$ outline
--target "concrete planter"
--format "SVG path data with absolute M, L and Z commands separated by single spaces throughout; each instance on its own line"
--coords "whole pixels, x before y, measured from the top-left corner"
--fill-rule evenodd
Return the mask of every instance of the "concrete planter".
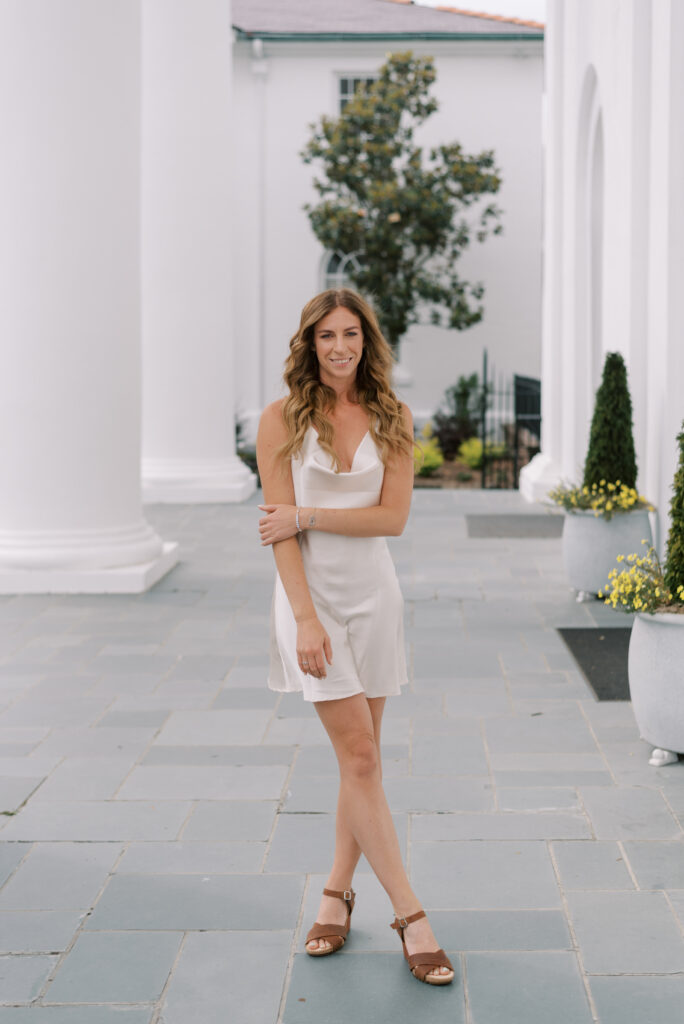
M 595 516 L 592 510 L 582 510 L 566 514 L 563 532 L 563 560 L 567 576 L 572 587 L 580 593 L 595 595 L 607 585 L 609 570 L 620 567 L 617 561 L 618 554 L 644 553 L 643 538 L 652 544 L 652 536 L 648 512 L 645 508 L 616 514 L 609 520 Z
M 658 613 L 653 615 L 638 613 L 635 618 L 630 638 L 628 668 L 630 692 L 634 714 L 642 737 L 656 747 L 650 763 L 660 765 L 677 759 L 673 756 L 665 757 L 668 753 L 684 753 L 684 614 Z

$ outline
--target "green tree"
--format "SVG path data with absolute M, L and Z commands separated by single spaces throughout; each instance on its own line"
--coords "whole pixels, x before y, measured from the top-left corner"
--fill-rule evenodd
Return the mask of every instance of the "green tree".
M 590 487 L 594 484 L 620 482 L 631 488 L 636 487 L 637 469 L 633 436 L 632 407 L 625 364 L 621 354 L 616 352 L 606 354 L 601 384 L 597 391 L 584 470 L 583 485 Z
M 684 422 L 677 438 L 679 446 L 679 462 L 673 482 L 673 494 L 670 505 L 670 523 L 665 564 L 665 582 L 668 588 L 675 597 L 679 594 L 679 588 L 684 585 Z
M 414 131 L 438 109 L 429 89 L 436 77 L 433 59 L 408 52 L 391 54 L 372 85 L 354 95 L 338 118 L 324 117 L 312 127 L 312 136 L 301 154 L 305 162 L 321 161 L 323 174 L 313 182 L 321 202 L 305 205 L 315 235 L 326 249 L 358 254 L 359 266 L 348 271 L 353 286 L 373 302 L 386 338 L 395 349 L 410 325 L 418 322 L 420 306 L 428 304 L 431 322 L 463 330 L 482 319 L 483 284 L 466 282 L 457 273 L 454 265 L 474 235 L 482 242 L 490 231 L 500 233 L 499 209 L 482 198 L 499 190 L 500 181 L 491 150 L 469 156 L 456 141 L 431 148 L 427 157 L 414 142 Z M 463 212 L 477 204 L 469 222 Z

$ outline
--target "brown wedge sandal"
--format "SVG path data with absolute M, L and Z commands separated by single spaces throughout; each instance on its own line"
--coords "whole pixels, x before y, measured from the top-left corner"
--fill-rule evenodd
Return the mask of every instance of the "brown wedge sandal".
M 442 948 L 433 952 L 418 953 L 409 955 L 407 949 L 404 937 L 404 929 L 411 923 L 426 916 L 425 911 L 421 910 L 408 917 L 395 917 L 395 921 L 389 926 L 398 931 L 402 942 L 404 955 L 412 973 L 419 981 L 434 985 L 444 985 L 449 984 L 453 981 L 454 975 L 453 966 Z M 436 967 L 446 967 L 451 971 L 451 975 L 432 975 L 428 973 Z
M 308 954 L 312 956 L 319 956 L 328 955 L 340 949 L 344 944 L 350 928 L 350 920 L 355 900 L 355 894 L 353 890 L 336 891 L 324 888 L 323 894 L 345 900 L 347 907 L 347 919 L 345 925 L 327 924 L 320 924 L 316 921 L 306 936 L 306 944 L 313 939 L 324 939 L 330 944 L 332 948 L 310 950 L 305 947 Z

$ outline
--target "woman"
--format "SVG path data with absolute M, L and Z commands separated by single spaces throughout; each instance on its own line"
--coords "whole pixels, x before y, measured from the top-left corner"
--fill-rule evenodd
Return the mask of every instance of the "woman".
M 298 332 L 292 337 L 284 377 L 290 394 L 265 408 L 258 430 L 257 455 L 265 502 L 259 523 L 262 545 L 273 545 L 277 574 L 272 610 L 270 689 L 302 692 L 305 700 L 312 701 L 333 745 L 340 769 L 334 860 L 315 923 L 307 936 L 306 951 L 314 957 L 334 952 L 345 943 L 354 902 L 352 877 L 362 851 L 391 899 L 404 952 L 414 976 L 430 984 L 449 984 L 455 976 L 450 962 L 439 946 L 405 873 L 394 825 L 381 782 L 380 730 L 386 696 L 398 694 L 406 676 L 403 636 L 403 602 L 385 536 L 401 534 L 408 517 L 413 483 L 413 429 L 410 411 L 399 403 L 390 387 L 391 353 L 370 306 L 352 290 L 323 291 L 304 307 Z

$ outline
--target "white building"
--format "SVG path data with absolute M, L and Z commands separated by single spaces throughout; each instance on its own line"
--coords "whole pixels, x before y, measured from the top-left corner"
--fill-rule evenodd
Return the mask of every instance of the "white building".
M 481 370 L 483 347 L 501 372 L 540 376 L 541 222 L 541 120 L 543 29 L 538 24 L 380 0 L 259 0 L 233 0 L 234 46 L 234 123 L 236 151 L 234 178 L 235 274 L 234 333 L 240 414 L 252 430 L 262 407 L 281 393 L 282 366 L 304 302 L 336 280 L 327 273 L 335 268 L 313 233 L 303 206 L 318 199 L 311 184 L 316 170 L 299 156 L 321 114 L 336 116 L 354 80 L 374 77 L 389 51 L 407 51 L 435 57 L 437 80 L 432 89 L 440 106 L 415 139 L 426 148 L 442 142 L 460 141 L 467 153 L 493 148 L 504 183 L 494 199 L 503 210 L 503 234 L 473 243 L 460 262 L 459 271 L 467 280 L 484 282 L 484 321 L 463 332 L 421 324 L 413 326 L 402 343 L 399 388 L 418 420 L 429 417 L 441 402 L 444 390 L 461 375 Z
M 414 377 L 409 403 L 429 413 L 457 374 L 478 368 L 481 348 L 486 343 L 504 367 L 534 374 L 538 356 L 540 177 L 539 140 L 542 33 L 539 26 L 422 8 L 390 0 L 236 1 L 233 20 L 229 0 L 3 0 L 0 9 L 0 593 L 138 591 L 149 587 L 177 561 L 177 544 L 159 537 L 144 518 L 143 501 L 239 502 L 252 492 L 255 480 L 234 452 L 235 409 L 255 415 L 277 393 L 282 364 L 303 303 L 325 285 L 323 260 L 301 205 L 313 196 L 310 171 L 297 155 L 306 138 L 308 122 L 337 109 L 342 78 L 372 76 L 393 46 L 436 55 L 442 110 L 425 129 L 423 143 L 458 140 L 469 150 L 494 149 L 503 174 L 504 235 L 472 250 L 463 262 L 464 276 L 487 284 L 485 323 L 462 335 L 428 328 L 413 331 L 405 350 L 405 364 Z
M 684 90 L 684 3 L 672 0 L 549 0 L 546 42 L 546 125 L 542 391 L 542 451 L 521 474 L 521 489 L 528 498 L 540 498 L 560 479 L 578 479 L 585 456 L 595 390 L 599 382 L 604 352 L 621 351 L 627 363 L 633 402 L 640 489 L 659 506 L 660 548 L 664 542 L 671 483 L 676 463 L 676 437 L 684 418 Z

